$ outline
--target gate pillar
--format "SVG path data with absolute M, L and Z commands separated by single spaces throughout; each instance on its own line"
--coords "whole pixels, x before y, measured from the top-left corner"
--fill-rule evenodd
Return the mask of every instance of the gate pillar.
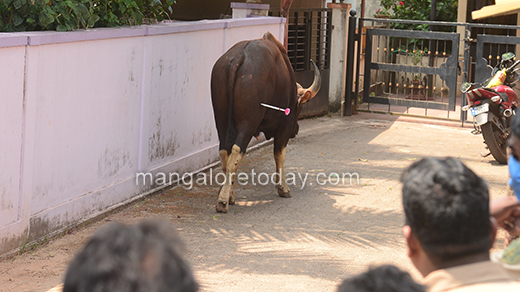
M 326 7 L 332 9 L 332 28 L 331 47 L 330 58 L 331 62 L 330 67 L 329 96 L 329 112 L 336 112 L 340 110 L 342 101 L 345 95 L 346 65 L 347 30 L 348 11 L 350 10 L 351 4 L 341 3 L 328 3 Z

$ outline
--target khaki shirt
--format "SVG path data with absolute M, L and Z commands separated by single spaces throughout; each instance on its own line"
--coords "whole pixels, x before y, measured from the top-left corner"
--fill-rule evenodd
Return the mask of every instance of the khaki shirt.
M 433 271 L 424 278 L 424 284 L 429 287 L 429 292 L 450 291 L 462 292 L 507 291 L 520 291 L 520 282 L 515 281 L 510 278 L 504 268 L 499 264 L 488 261 L 482 262 Z

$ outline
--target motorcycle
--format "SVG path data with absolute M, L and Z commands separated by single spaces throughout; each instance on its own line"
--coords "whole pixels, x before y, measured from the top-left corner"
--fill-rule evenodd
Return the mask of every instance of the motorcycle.
M 507 164 L 507 142 L 510 132 L 510 121 L 518 105 L 518 97 L 512 88 L 516 85 L 517 71 L 516 66 L 520 64 L 520 60 L 514 61 L 515 57 L 513 53 L 509 52 L 502 55 L 501 61 L 495 67 L 492 72 L 492 78 L 488 79 L 480 84 L 476 83 L 464 83 L 461 87 L 461 92 L 466 94 L 468 104 L 460 109 L 464 111 L 469 111 L 473 117 L 474 128 L 473 134 L 482 134 L 485 144 L 496 161 L 502 164 Z

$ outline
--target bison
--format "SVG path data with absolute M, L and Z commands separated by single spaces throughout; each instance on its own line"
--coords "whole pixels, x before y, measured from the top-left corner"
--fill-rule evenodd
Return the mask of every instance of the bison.
M 261 131 L 268 140 L 274 137 L 274 158 L 276 166 L 277 176 L 276 188 L 280 197 L 291 197 L 284 173 L 284 164 L 286 148 L 289 139 L 295 137 L 298 131 L 297 121 L 303 104 L 307 102 L 317 94 L 321 85 L 321 77 L 316 64 L 312 61 L 315 76 L 312 85 L 306 89 L 296 82 L 295 74 L 293 70 L 284 47 L 271 33 L 266 32 L 261 39 L 238 42 L 216 61 L 211 74 L 211 91 L 214 116 L 220 143 L 219 148 L 220 161 L 223 170 L 226 175 L 226 181 L 220 189 L 216 208 L 217 212 L 227 212 L 229 205 L 235 204 L 235 196 L 233 190 L 237 169 L 244 155 L 248 144 L 253 136 L 258 136 Z M 290 113 L 274 110 L 261 105 L 262 103 L 285 109 L 289 107 Z

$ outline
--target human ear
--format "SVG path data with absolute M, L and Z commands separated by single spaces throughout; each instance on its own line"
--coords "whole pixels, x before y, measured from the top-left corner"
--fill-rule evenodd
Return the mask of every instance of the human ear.
M 406 249 L 407 255 L 410 259 L 411 258 L 417 253 L 417 245 L 415 236 L 414 236 L 410 226 L 406 224 L 403 228 L 403 234 L 405 238 L 406 242 Z

